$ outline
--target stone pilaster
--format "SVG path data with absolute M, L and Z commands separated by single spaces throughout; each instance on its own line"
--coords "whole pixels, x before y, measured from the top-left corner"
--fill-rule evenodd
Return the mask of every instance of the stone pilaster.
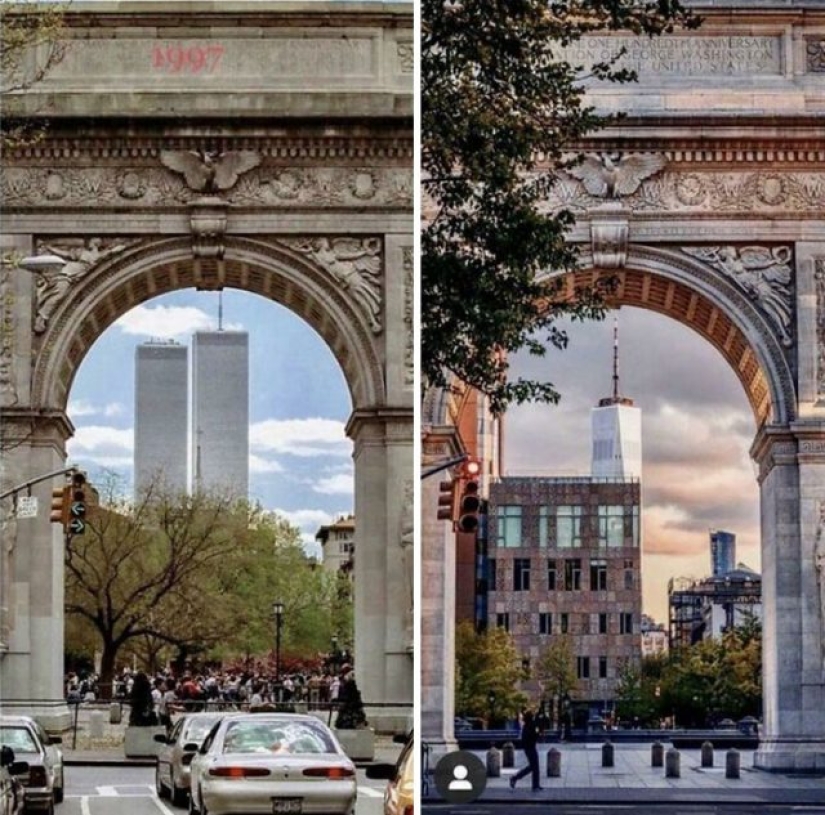
M 372 703 L 401 703 L 410 707 L 384 712 L 370 711 L 369 716 L 373 725 L 381 719 L 384 727 L 402 730 L 411 724 L 414 662 L 409 634 L 413 620 L 412 561 L 408 547 L 411 537 L 413 460 L 412 455 L 413 410 L 404 408 L 357 409 L 348 421 L 347 434 L 353 439 L 355 466 L 355 672 L 363 700 Z
M 439 482 L 447 478 L 446 474 L 440 473 L 422 481 L 420 509 L 420 522 L 422 546 L 420 615 L 421 623 L 420 643 L 421 667 L 421 740 L 431 746 L 430 767 L 434 766 L 439 757 L 457 748 L 454 731 L 455 655 L 456 536 L 450 524 L 437 518 Z M 426 430 L 422 440 L 423 464 L 426 468 L 460 453 L 461 447 L 456 427 L 444 426 Z
M 789 427 L 767 427 L 762 429 L 755 440 L 752 453 L 760 468 L 761 525 L 762 530 L 763 674 L 764 719 L 762 739 L 754 760 L 755 766 L 769 771 L 800 772 L 825 769 L 825 680 L 822 657 L 822 622 L 824 593 L 818 591 L 815 546 L 825 488 L 825 426 L 819 423 L 797 423 Z
M 798 342 L 797 349 L 799 415 L 803 417 L 814 416 L 825 417 L 825 243 L 820 242 L 802 241 L 795 244 L 796 305 Z

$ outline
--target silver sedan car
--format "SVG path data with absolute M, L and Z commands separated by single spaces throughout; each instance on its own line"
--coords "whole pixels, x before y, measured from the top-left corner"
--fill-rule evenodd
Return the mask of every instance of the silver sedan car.
M 219 713 L 197 713 L 182 716 L 175 722 L 168 737 L 164 735 L 156 735 L 154 739 L 164 745 L 158 749 L 158 762 L 156 768 L 156 791 L 160 798 L 171 798 L 173 803 L 178 806 L 186 806 L 190 784 L 190 763 L 209 731 L 223 714 Z
M 257 815 L 262 812 L 271 815 L 353 815 L 357 791 L 355 766 L 345 754 L 329 728 L 313 716 L 272 713 L 228 714 L 216 724 L 206 738 L 191 765 L 190 815 Z
M 64 774 L 63 755 L 59 745 L 63 739 L 59 737 L 49 737 L 38 722 L 28 716 L 1 716 L 0 721 L 0 743 L 11 747 L 18 759 L 26 762 L 29 766 L 28 772 L 19 776 L 26 790 L 26 811 L 42 811 L 50 814 L 54 812 L 54 806 L 62 801 L 64 796 Z

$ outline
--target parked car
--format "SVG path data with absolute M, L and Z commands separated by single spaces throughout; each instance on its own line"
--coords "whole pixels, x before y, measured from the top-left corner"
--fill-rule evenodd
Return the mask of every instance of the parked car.
M 59 736 L 49 737 L 40 724 L 30 717 L 24 716 L 1 716 L 0 721 L 0 743 L 11 748 L 19 759 L 28 763 L 29 767 L 27 772 L 19 776 L 26 790 L 26 812 L 43 811 L 53 814 L 55 804 L 62 803 L 64 796 L 64 767 L 62 749 L 58 746 L 63 742 Z
M 168 736 L 160 734 L 153 738 L 163 746 L 159 748 L 155 779 L 157 795 L 161 798 L 170 798 L 176 806 L 186 806 L 190 785 L 190 764 L 204 740 L 214 725 L 223 714 L 219 713 L 196 713 L 182 716 L 177 720 Z
M 331 815 L 353 815 L 357 792 L 355 767 L 327 726 L 313 716 L 275 713 L 227 714 L 214 725 L 191 764 L 190 815 L 233 815 L 237 813 L 264 812 L 276 815 L 289 815 L 305 812 L 322 812 Z
M 14 751 L 9 747 L 4 745 L 0 749 L 0 815 L 23 815 L 25 804 L 25 789 L 19 779 L 20 775 L 28 772 L 29 766 L 26 762 L 16 761 Z
M 366 769 L 367 777 L 373 779 L 384 779 L 388 781 L 384 797 L 384 815 L 414 815 L 414 762 L 413 758 L 414 744 L 412 733 L 410 734 L 396 764 L 380 763 L 369 765 Z

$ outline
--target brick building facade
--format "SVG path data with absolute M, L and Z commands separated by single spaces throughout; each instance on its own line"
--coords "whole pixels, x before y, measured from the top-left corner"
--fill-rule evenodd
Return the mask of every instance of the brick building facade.
M 575 698 L 600 709 L 610 705 L 623 664 L 641 659 L 641 607 L 640 485 L 638 479 L 555 478 L 508 477 L 491 484 L 489 503 L 488 590 L 489 625 L 508 629 L 524 659 L 533 665 L 555 636 L 570 636 L 579 680 Z

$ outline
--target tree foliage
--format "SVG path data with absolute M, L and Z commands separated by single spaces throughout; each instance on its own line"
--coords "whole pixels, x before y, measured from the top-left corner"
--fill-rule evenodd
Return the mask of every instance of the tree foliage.
M 446 385 L 450 374 L 488 394 L 493 411 L 500 412 L 509 402 L 533 399 L 556 401 L 559 396 L 551 384 L 528 380 L 507 381 L 508 353 L 523 349 L 541 356 L 548 345 L 564 349 L 568 337 L 555 323 L 564 314 L 580 320 L 603 315 L 603 290 L 597 287 L 572 299 L 560 299 L 560 279 L 541 278 L 542 273 L 575 269 L 576 251 L 564 238 L 574 219 L 568 211 L 547 215 L 536 208 L 554 182 L 554 174 L 577 139 L 608 122 L 584 102 L 584 71 L 593 79 L 627 83 L 636 77 L 608 61 L 586 67 L 569 63 L 561 49 L 589 33 L 619 30 L 649 37 L 668 32 L 678 25 L 695 26 L 698 22 L 674 0 L 460 0 L 422 0 L 421 113 L 421 155 L 425 222 L 421 242 L 422 310 L 422 372 L 428 385 Z
M 152 484 L 135 504 L 116 497 L 116 487 L 110 486 L 103 506 L 90 514 L 85 535 L 72 537 L 66 549 L 66 610 L 72 622 L 68 630 L 87 637 L 90 629 L 95 632 L 101 655 L 101 685 L 109 688 L 120 650 L 144 654 L 146 667 L 156 667 L 164 648 L 176 655 L 221 658 L 243 655 L 248 658 L 273 651 L 275 642 L 272 604 L 276 599 L 284 603 L 282 648 L 286 652 L 307 651 L 308 657 L 327 650 L 331 633 L 338 633 L 336 611 L 343 605 L 336 580 L 304 555 L 298 531 L 284 520 L 228 496 L 202 493 L 187 495 L 170 493 Z M 70 642 L 69 647 L 76 653 L 78 646 Z
M 472 624 L 465 621 L 458 625 L 456 631 L 456 711 L 462 715 L 499 719 L 515 717 L 525 704 L 527 697 L 516 688 L 523 675 L 520 656 L 509 633 L 497 627 L 481 633 L 476 632 Z
M 34 0 L 0 3 L 0 93 L 5 111 L 0 129 L 0 143 L 4 147 L 11 147 L 36 140 L 42 135 L 42 125 L 10 115 L 8 100 L 10 95 L 29 89 L 44 79 L 47 75 L 65 56 L 66 44 L 62 37 L 64 30 L 64 14 L 65 4 L 40 2 Z

